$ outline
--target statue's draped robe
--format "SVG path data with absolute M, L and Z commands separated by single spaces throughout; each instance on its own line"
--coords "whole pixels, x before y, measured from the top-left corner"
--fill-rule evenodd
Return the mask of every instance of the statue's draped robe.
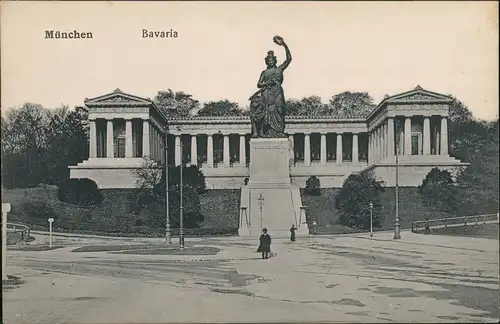
M 285 103 L 284 92 L 281 86 L 283 79 L 283 66 L 269 69 L 267 69 L 261 73 L 261 82 L 267 82 L 271 80 L 277 81 L 278 82 L 264 89 L 261 95 L 253 99 L 250 106 L 251 110 L 251 116 L 254 120 L 259 121 L 264 124 L 264 133 L 265 137 L 284 137 L 285 121 Z

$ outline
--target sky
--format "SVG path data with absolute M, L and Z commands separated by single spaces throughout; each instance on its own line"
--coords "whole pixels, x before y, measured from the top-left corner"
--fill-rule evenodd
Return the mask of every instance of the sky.
M 299 99 L 304 96 L 319 95 L 325 104 L 332 95 L 345 91 L 369 92 L 377 104 L 387 94 L 392 95 L 413 89 L 418 85 L 425 89 L 444 94 L 452 94 L 468 106 L 477 118 L 492 120 L 498 116 L 498 6 L 496 2 L 239 2 L 5 2 L 1 1 L 1 101 L 2 115 L 7 108 L 29 102 L 38 103 L 50 108 L 83 105 L 84 99 L 106 94 L 117 88 L 134 95 L 153 98 L 158 90 L 185 91 L 201 102 L 228 99 L 246 107 L 248 99 L 256 90 L 256 84 L 261 71 L 265 68 L 264 59 L 268 50 L 274 50 L 279 62 L 284 60 L 284 49 L 271 42 L 274 35 L 281 35 L 289 46 L 293 60 L 286 72 L 283 85 L 286 97 Z M 92 32 L 93 39 L 66 40 L 44 39 L 47 29 Z M 157 39 L 142 38 L 143 28 L 152 31 L 177 31 L 178 38 Z

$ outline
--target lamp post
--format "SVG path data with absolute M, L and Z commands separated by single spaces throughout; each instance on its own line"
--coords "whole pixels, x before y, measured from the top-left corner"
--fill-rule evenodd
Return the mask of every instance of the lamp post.
M 258 199 L 259 206 L 260 208 L 261 219 L 260 226 L 262 230 L 263 227 L 263 210 L 264 198 L 261 193 Z
M 165 239 L 167 244 L 172 244 L 171 237 L 170 219 L 169 206 L 169 178 L 168 157 L 168 146 L 167 135 L 165 132 L 165 187 L 165 201 L 166 223 L 166 230 Z
M 370 237 L 373 237 L 373 204 L 371 200 L 369 204 L 370 210 Z
M 183 162 L 181 157 L 180 174 L 180 208 L 179 235 L 179 245 L 180 249 L 184 249 L 184 238 L 183 217 Z M 182 142 L 180 143 L 181 149 L 181 155 L 182 153 Z
M 396 145 L 396 152 L 395 159 L 396 165 L 395 163 L 396 173 L 395 178 L 396 182 L 395 187 L 395 218 L 396 216 L 395 225 L 394 240 L 396 240 L 401 239 L 400 232 L 399 208 L 399 195 L 398 191 L 399 183 L 399 150 L 400 152 L 399 146 L 400 142 L 401 141 L 397 140 Z M 398 133 L 398 138 L 400 137 L 399 134 L 399 130 Z

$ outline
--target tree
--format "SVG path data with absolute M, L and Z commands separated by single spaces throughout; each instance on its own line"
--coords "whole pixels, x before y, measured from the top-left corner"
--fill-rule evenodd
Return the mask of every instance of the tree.
M 370 228 L 370 201 L 373 205 L 373 227 L 381 227 L 384 216 L 382 212 L 382 206 L 380 200 L 380 193 L 384 191 L 383 182 L 375 179 L 371 176 L 364 174 L 351 174 L 344 182 L 336 198 L 335 203 L 336 209 L 340 210 L 340 223 L 353 228 L 366 229 Z
M 49 118 L 49 111 L 40 105 L 26 102 L 23 106 L 11 108 L 6 112 L 5 118 L 2 118 L 2 176 L 2 182 L 7 187 L 13 187 L 20 186 L 25 187 L 34 186 L 44 181 L 45 174 L 44 161 L 47 155 L 47 138 Z
M 88 158 L 88 112 L 87 108 L 78 107 L 74 110 L 70 110 L 67 106 L 53 110 L 48 127 L 47 142 L 47 154 L 45 163 L 45 167 L 47 176 L 44 183 L 54 184 L 58 184 L 69 178 L 69 173 L 68 166 L 76 164 Z
M 9 109 L 2 121 L 2 172 L 4 176 L 2 180 L 7 187 L 24 187 L 38 185 L 39 183 L 58 184 L 69 177 L 68 165 L 74 165 L 88 157 L 88 111 L 81 107 L 71 110 L 66 106 L 54 109 L 47 109 L 38 104 L 26 103 L 22 106 Z
M 453 99 L 454 100 L 450 103 L 449 114 L 449 119 L 451 123 L 457 123 L 455 124 L 466 123 L 475 120 L 469 108 L 459 100 L 452 95 L 447 95 Z
M 214 101 L 205 102 L 203 108 L 198 111 L 197 114 L 199 116 L 240 116 L 244 115 L 243 109 L 239 107 L 238 103 L 229 101 L 230 100 L 224 99 L 226 100 Z
M 341 117 L 352 116 L 356 116 L 363 117 L 367 115 L 375 108 L 375 104 L 373 102 L 373 98 L 366 92 L 354 92 L 346 91 L 335 95 L 330 98 L 329 103 L 328 109 L 330 114 Z
M 170 89 L 169 88 L 167 92 L 162 90 L 158 92 L 154 99 L 155 103 L 166 116 L 171 117 L 186 117 L 193 114 L 199 107 L 199 101 L 192 98 L 192 95 L 187 94 L 183 92 L 175 92 Z
M 433 168 L 426 176 L 419 187 L 419 190 L 422 195 L 424 201 L 428 206 L 432 206 L 441 211 L 448 212 L 455 212 L 457 207 L 458 192 L 451 174 L 446 170 L 441 170 L 437 168 Z
M 290 99 L 286 101 L 286 114 L 293 116 L 318 116 L 325 115 L 327 111 L 327 105 L 321 102 L 321 97 L 314 95 L 313 96 L 305 97 L 300 100 Z
M 485 129 L 477 129 L 481 135 L 466 133 L 461 135 L 465 138 L 460 141 L 462 152 L 466 153 L 467 162 L 471 164 L 460 171 L 457 176 L 457 183 L 459 194 L 458 204 L 459 204 L 458 210 L 463 213 L 469 215 L 474 214 L 491 213 L 498 209 L 499 197 L 499 154 L 498 147 L 499 143 L 498 126 L 498 118 L 495 122 L 484 123 Z
M 134 212 L 139 213 L 144 209 L 149 210 L 149 225 L 155 227 L 164 227 L 166 222 L 164 206 L 165 204 L 165 172 L 164 167 L 157 162 L 149 158 L 144 158 L 140 168 L 134 171 L 134 175 L 136 178 L 136 186 L 139 190 L 139 193 Z M 189 167 L 183 167 L 183 206 L 185 227 L 197 227 L 204 219 L 203 215 L 200 213 L 201 205 L 198 193 L 206 191 L 205 177 L 201 171 L 197 166 L 193 165 Z M 171 226 L 174 228 L 178 226 L 180 217 L 180 166 L 175 167 L 169 167 L 169 208 L 171 219 Z

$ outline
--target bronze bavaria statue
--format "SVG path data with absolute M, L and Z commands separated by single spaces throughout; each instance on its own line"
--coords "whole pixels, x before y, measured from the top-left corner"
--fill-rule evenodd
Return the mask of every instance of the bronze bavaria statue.
M 252 137 L 273 138 L 285 137 L 284 131 L 285 127 L 285 98 L 283 89 L 281 85 L 283 81 L 283 73 L 290 63 L 292 59 L 290 51 L 283 38 L 279 36 L 274 36 L 273 40 L 276 44 L 285 47 L 286 59 L 280 66 L 277 66 L 277 60 L 274 55 L 274 51 L 268 51 L 265 61 L 267 68 L 261 74 L 257 86 L 259 89 L 255 94 L 250 97 L 250 114 L 252 125 Z

